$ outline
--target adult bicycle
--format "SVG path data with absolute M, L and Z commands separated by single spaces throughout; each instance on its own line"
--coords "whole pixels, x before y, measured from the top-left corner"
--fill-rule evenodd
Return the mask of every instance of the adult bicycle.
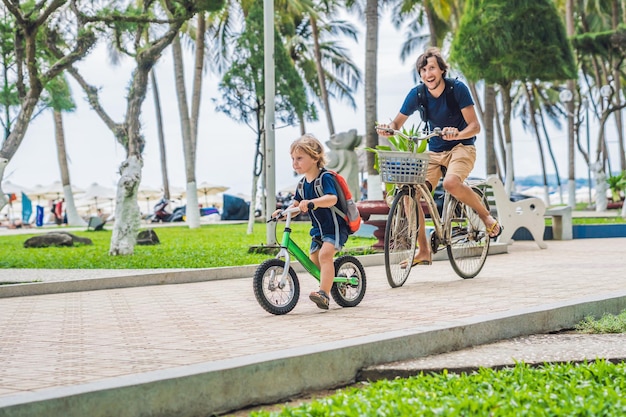
M 300 297 L 300 286 L 298 278 L 294 270 L 291 266 L 291 256 L 295 257 L 306 270 L 319 282 L 321 278 L 319 268 L 291 238 L 291 221 L 301 210 L 297 207 L 290 207 L 280 212 L 274 217 L 270 218 L 268 222 L 276 222 L 281 218 L 285 217 L 286 221 L 279 252 L 275 258 L 264 261 L 256 270 L 253 280 L 254 294 L 260 305 L 268 312 L 277 315 L 285 314 L 294 309 Z M 364 269 L 360 261 L 355 256 L 345 255 L 334 259 L 335 275 L 330 293 L 335 302 L 342 307 L 353 307 L 359 304 L 365 295 L 366 285 L 366 277 Z M 309 206 L 312 210 L 312 202 Z
M 424 203 L 430 215 L 434 229 L 430 236 L 430 243 L 432 256 L 445 247 L 452 267 L 459 276 L 466 279 L 475 277 L 483 267 L 489 250 L 490 238 L 482 221 L 476 211 L 447 192 L 445 192 L 442 212 L 440 213 L 425 180 L 429 159 L 428 153 L 418 153 L 378 150 L 378 163 L 382 182 L 395 184 L 394 195 L 386 225 L 384 246 L 386 275 L 390 286 L 395 288 L 403 285 L 410 274 L 417 245 L 417 237 L 419 228 L 418 215 L 418 204 Z M 388 133 L 400 136 L 407 140 L 417 143 L 442 134 L 440 128 L 419 136 L 408 136 L 399 130 L 385 129 Z M 485 196 L 478 183 L 465 182 L 475 192 L 489 211 L 489 205 Z

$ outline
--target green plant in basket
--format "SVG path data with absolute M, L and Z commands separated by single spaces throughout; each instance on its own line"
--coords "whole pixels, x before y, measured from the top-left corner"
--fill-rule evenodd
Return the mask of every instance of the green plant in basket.
M 427 141 L 422 141 L 418 144 L 399 135 L 394 135 L 387 138 L 391 146 L 385 145 L 378 145 L 374 148 L 366 147 L 365 150 L 376 154 L 374 166 L 374 169 L 379 170 L 378 155 L 377 151 L 396 151 L 418 153 L 423 153 L 427 147 Z M 402 128 L 401 130 L 403 134 L 409 137 L 419 137 L 421 134 L 420 130 L 413 125 L 410 129 Z
M 378 145 L 374 148 L 366 147 L 364 150 L 375 153 L 374 169 L 380 172 L 379 159 L 378 151 L 394 151 L 416 153 L 423 153 L 427 147 L 427 141 L 422 141 L 416 143 L 399 135 L 394 135 L 387 138 L 391 146 L 385 145 Z M 401 131 L 407 137 L 421 137 L 421 131 L 413 125 L 410 129 L 402 128 Z M 386 183 L 385 187 L 388 195 L 392 195 L 395 185 L 390 183 Z

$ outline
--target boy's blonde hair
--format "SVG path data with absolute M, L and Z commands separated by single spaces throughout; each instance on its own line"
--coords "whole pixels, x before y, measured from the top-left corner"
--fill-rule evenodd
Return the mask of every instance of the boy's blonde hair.
M 308 155 L 313 159 L 317 161 L 317 167 L 321 169 L 325 166 L 326 162 L 326 156 L 325 151 L 322 145 L 317 138 L 316 138 L 311 134 L 305 134 L 291 144 L 290 150 L 290 154 L 294 154 L 294 151 L 298 150 Z

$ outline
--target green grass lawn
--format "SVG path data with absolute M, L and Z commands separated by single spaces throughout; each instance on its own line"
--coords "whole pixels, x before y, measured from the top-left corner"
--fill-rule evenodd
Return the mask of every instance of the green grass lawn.
M 212 224 L 193 229 L 183 226 L 153 228 L 161 243 L 153 246 L 137 245 L 132 256 L 112 256 L 108 254 L 112 231 L 108 230 L 95 232 L 80 231 L 71 233 L 92 239 L 93 245 L 76 245 L 72 247 L 24 248 L 23 244 L 31 235 L 0 235 L 0 268 L 96 269 L 204 268 L 258 264 L 274 255 L 248 252 L 251 246 L 264 245 L 266 241 L 266 225 L 257 223 L 251 236 L 247 234 L 247 224 Z M 292 237 L 302 248 L 307 249 L 310 243 L 310 222 L 293 222 L 292 227 Z M 371 247 L 377 240 L 373 239 L 358 238 L 351 236 L 343 250 L 348 251 Z M 278 238 L 282 235 L 284 223 L 279 223 Z M 60 228 L 50 231 L 64 231 Z
M 498 370 L 483 368 L 475 372 L 458 374 L 445 372 L 420 375 L 406 379 L 384 380 L 340 390 L 333 395 L 292 407 L 288 406 L 278 411 L 254 411 L 249 414 L 256 417 L 331 416 L 484 416 L 591 416 L 620 417 L 626 415 L 626 363 L 614 364 L 603 361 L 581 364 L 548 364 L 535 368 L 519 362 L 515 367 Z
M 475 417 L 508 416 L 599 416 L 616 417 L 626 415 L 626 362 L 615 363 L 599 360 L 591 362 L 579 363 L 545 364 L 535 367 L 520 362 L 516 366 L 498 370 L 482 368 L 475 372 L 456 374 L 447 372 L 420 374 L 414 377 L 355 384 L 347 388 L 336 390 L 334 394 L 307 401 L 294 402 L 283 406 L 270 406 L 251 411 L 249 415 L 255 417 L 330 416 L 469 416 Z M 598 319 L 589 316 L 575 327 L 577 331 L 585 333 L 626 333 L 626 309 L 618 315 L 606 314 Z
M 0 235 L 0 268 L 103 269 L 199 268 L 205 268 L 257 264 L 273 255 L 258 253 L 248 253 L 251 247 L 266 245 L 266 223 L 256 223 L 253 234 L 247 235 L 247 224 L 209 224 L 196 229 L 190 229 L 186 226 L 160 227 L 154 228 L 161 242 L 154 246 L 136 246 L 133 256 L 112 256 L 108 254 L 112 230 L 93 232 L 83 231 L 71 232 L 78 236 L 87 237 L 93 241 L 93 245 L 78 245 L 73 247 L 25 249 L 22 243 L 33 235 Z M 343 251 L 350 253 L 371 253 L 371 247 L 377 241 L 372 238 L 359 238 L 351 236 Z M 292 238 L 305 250 L 310 243 L 309 232 L 310 222 L 293 222 L 292 227 Z M 573 218 L 574 224 L 603 224 L 626 223 L 626 219 L 617 216 L 605 218 Z M 278 237 L 279 241 L 284 223 L 279 223 Z M 547 218 L 546 224 L 551 225 L 551 219 Z M 65 230 L 52 228 L 49 231 Z M 143 225 L 142 229 L 150 227 Z

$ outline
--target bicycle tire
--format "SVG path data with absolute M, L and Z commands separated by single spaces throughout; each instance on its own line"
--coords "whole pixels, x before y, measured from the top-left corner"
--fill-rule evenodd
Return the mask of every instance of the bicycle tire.
M 409 189 L 405 188 L 398 192 L 394 198 L 388 217 L 386 224 L 384 246 L 386 276 L 389 284 L 393 289 L 402 286 L 406 281 L 411 270 L 413 260 L 416 250 L 416 245 L 418 230 L 418 208 L 414 197 L 409 193 Z M 406 267 L 402 269 L 401 264 L 404 260 L 408 261 Z
M 286 284 L 283 288 L 279 288 L 278 284 L 282 276 L 284 270 L 285 264 L 284 260 L 275 258 L 267 260 L 260 264 L 255 273 L 253 280 L 254 293 L 258 302 L 267 312 L 277 315 L 283 315 L 288 313 L 295 308 L 300 296 L 300 287 L 298 278 L 294 270 L 290 267 L 287 277 Z
M 489 251 L 490 239 L 486 231 L 486 227 L 476 212 L 472 208 L 450 196 L 448 207 L 446 211 L 445 228 L 449 241 L 447 247 L 448 258 L 455 272 L 464 279 L 474 278 L 480 272 L 484 265 Z M 489 205 L 485 196 L 479 189 L 472 187 L 473 191 L 477 193 L 488 211 Z
M 335 276 L 340 277 L 355 277 L 359 280 L 357 285 L 346 283 L 342 283 L 334 282 L 330 292 L 332 297 L 336 303 L 342 307 L 355 307 L 361 302 L 365 294 L 366 288 L 366 278 L 364 269 L 360 261 L 353 256 L 346 255 L 337 258 L 334 262 L 335 270 Z

